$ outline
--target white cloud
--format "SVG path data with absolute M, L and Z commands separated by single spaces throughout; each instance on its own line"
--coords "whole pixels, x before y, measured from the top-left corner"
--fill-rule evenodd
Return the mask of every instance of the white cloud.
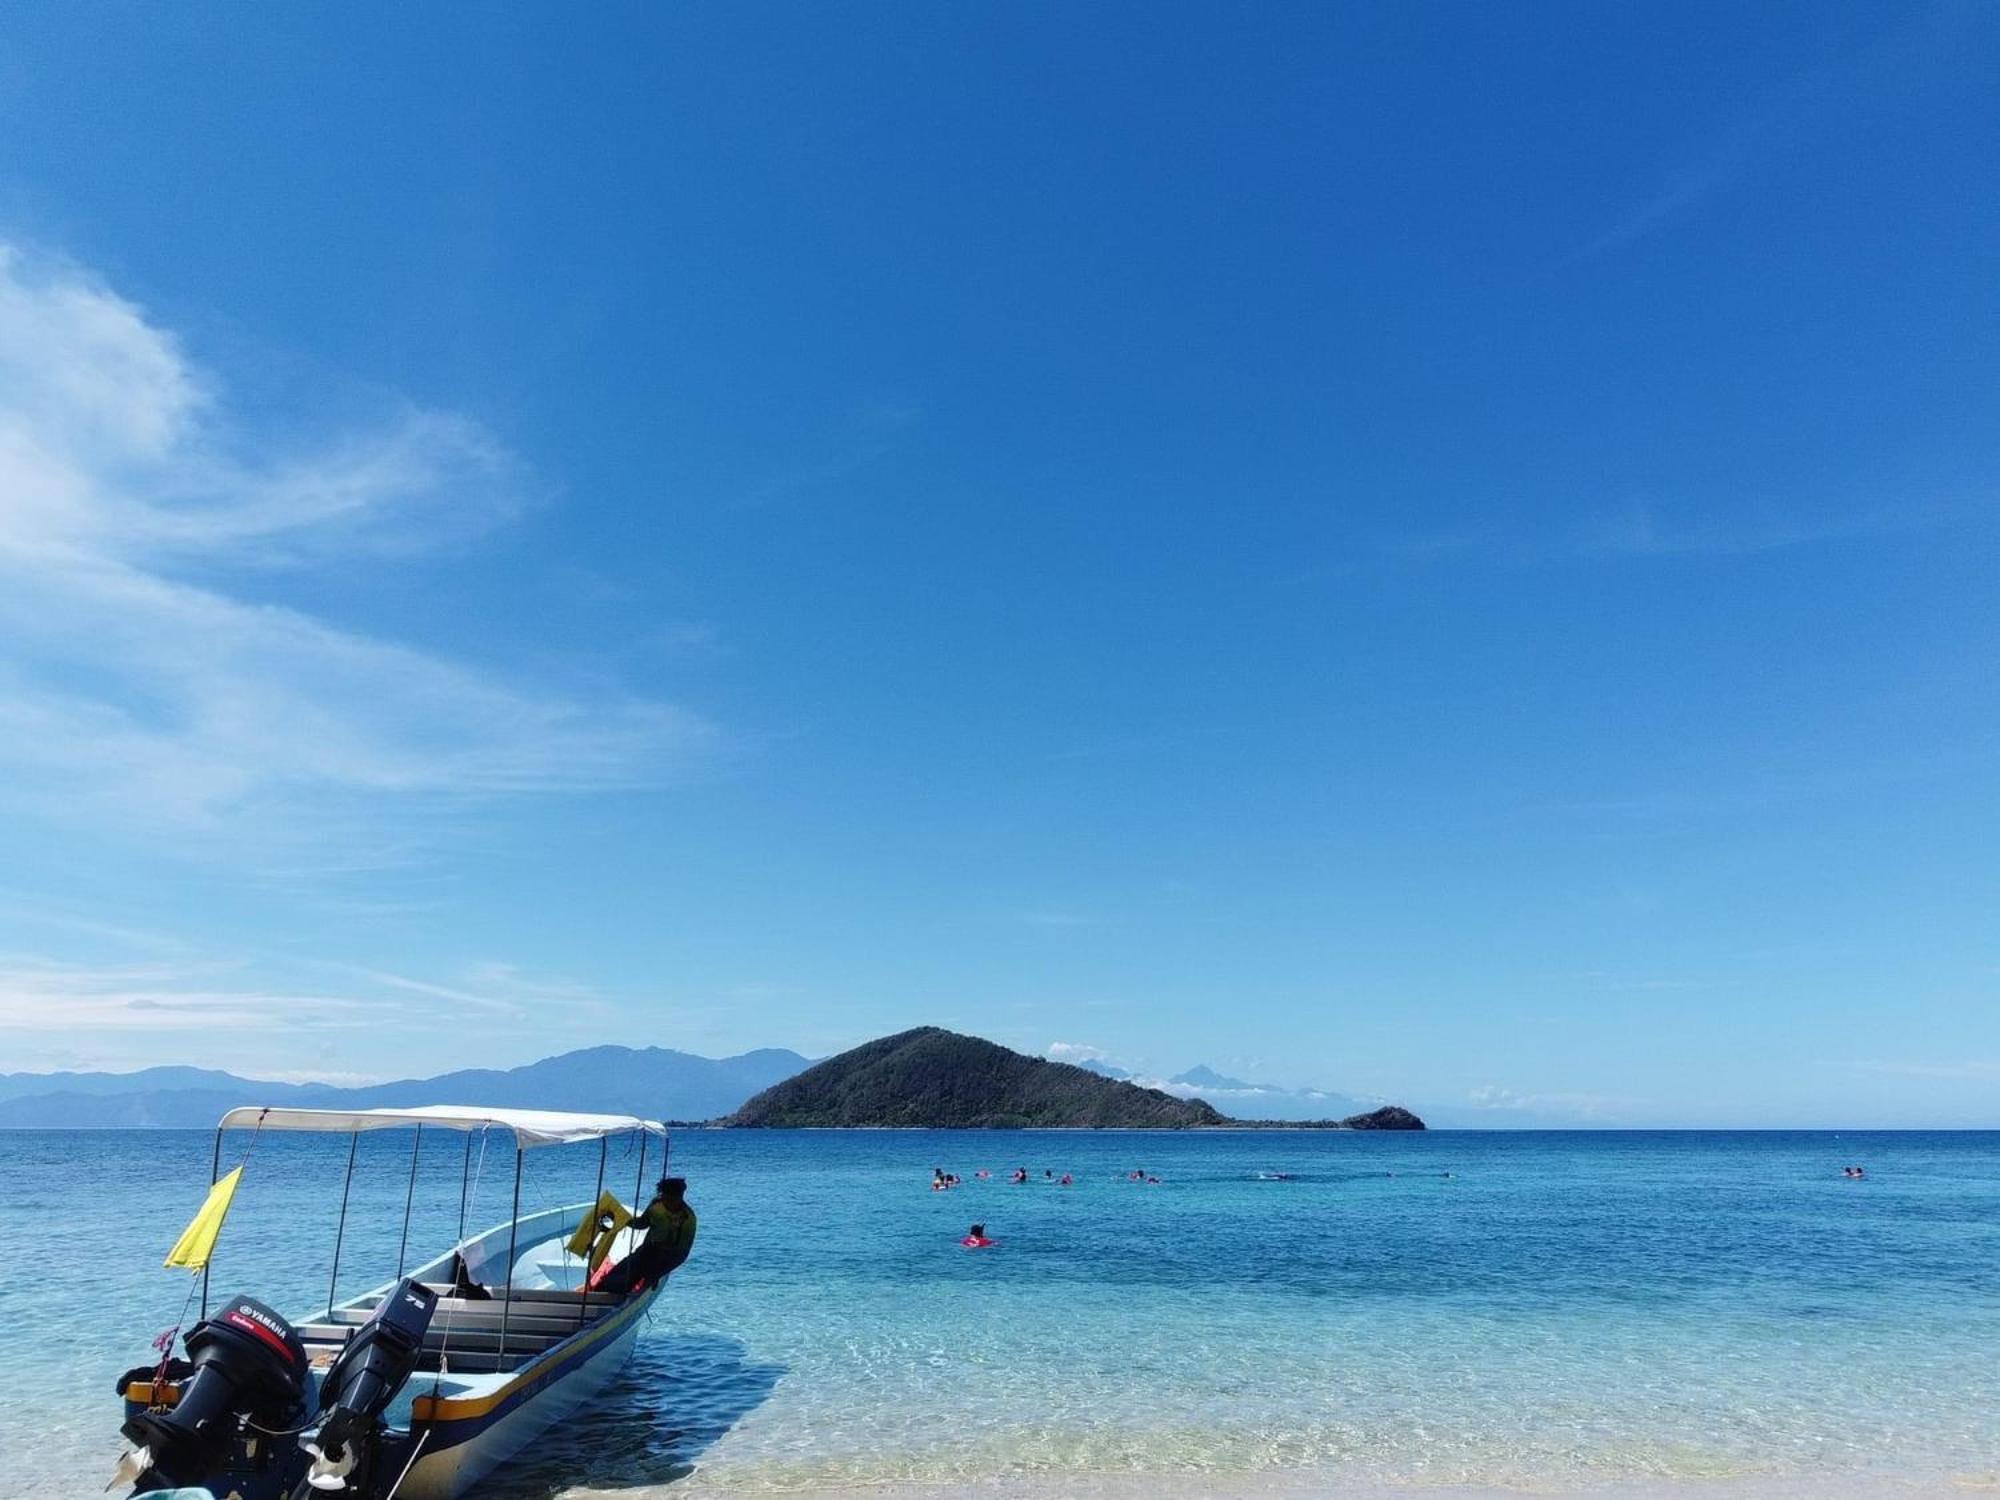
M 0 960 L 0 1034 L 29 1032 L 78 1033 L 297 1031 L 374 1026 L 382 1022 L 384 1007 L 346 996 L 232 988 L 220 966 L 165 964 L 89 967 L 18 958 Z
M 514 964 L 485 959 L 468 965 L 445 981 L 421 979 L 372 968 L 355 967 L 350 972 L 377 985 L 397 991 L 448 1001 L 454 1005 L 499 1016 L 526 1018 L 558 1011 L 572 1019 L 586 1014 L 596 1019 L 609 1011 L 604 1001 L 589 987 L 575 980 L 531 976 Z
M 1105 1060 L 1108 1054 L 1102 1049 L 1093 1045 L 1054 1040 L 1046 1049 L 1046 1056 L 1051 1059 L 1074 1064 L 1094 1060 Z
M 1029 926 L 1050 929 L 1069 929 L 1094 925 L 1092 918 L 1072 911 L 1056 908 L 1034 908 L 1014 911 L 1007 914 L 1013 919 Z
M 2000 1079 L 2000 1059 L 1975 1059 L 1943 1061 L 1893 1061 L 1860 1063 L 1854 1065 L 1862 1071 L 1886 1076 L 1948 1080 L 1971 1080 Z
M 511 514 L 520 491 L 510 458 L 488 434 L 457 416 L 413 410 L 309 445 L 263 437 L 231 415 L 218 382 L 137 307 L 73 268 L 41 266 L 0 245 L 0 780 L 15 807 L 143 830 L 262 832 L 349 823 L 369 799 L 447 799 L 650 784 L 673 775 L 714 739 L 702 719 L 669 705 L 602 692 L 546 692 L 217 586 L 214 573 L 396 554 Z
M 375 1042 L 387 1033 L 421 1044 L 430 1057 L 441 1039 L 463 1040 L 470 1025 L 484 1042 L 504 1041 L 511 1050 L 527 1038 L 547 1039 L 552 1018 L 597 1026 L 612 1012 L 604 1000 L 584 984 L 564 978 L 532 975 L 512 964 L 489 960 L 466 964 L 436 981 L 350 965 L 308 962 L 295 973 L 274 972 L 269 957 L 181 956 L 117 964 L 76 962 L 43 954 L 0 954 L 0 1053 L 11 1067 L 127 1068 L 196 1058 L 265 1079 L 331 1079 L 343 1070 L 329 1057 L 301 1071 L 296 1060 L 302 1036 L 321 1051 L 361 1054 L 370 1068 L 382 1065 Z M 452 1065 L 470 1065 L 462 1050 L 446 1058 Z
M 1649 1101 L 1624 1097 L 1580 1092 L 1525 1092 L 1497 1085 L 1486 1085 L 1471 1089 L 1467 1098 L 1474 1109 L 1520 1111 L 1596 1120 L 1621 1111 L 1647 1107 Z

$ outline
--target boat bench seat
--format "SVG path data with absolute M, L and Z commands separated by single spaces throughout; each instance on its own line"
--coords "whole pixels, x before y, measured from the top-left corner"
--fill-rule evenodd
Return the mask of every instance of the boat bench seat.
M 520 1287 L 511 1292 L 511 1298 L 517 1309 L 523 1302 L 541 1302 L 575 1307 L 580 1297 L 593 1307 L 615 1306 L 625 1299 L 618 1293 L 595 1291 L 584 1293 L 569 1289 Z M 427 1288 L 438 1295 L 441 1309 L 445 1306 L 499 1305 L 503 1298 L 504 1289 L 497 1286 L 487 1288 L 492 1294 L 491 1299 L 461 1299 L 451 1296 L 456 1287 L 451 1283 L 423 1283 Z M 371 1295 L 357 1300 L 352 1306 L 371 1308 L 381 1301 L 380 1295 Z
M 497 1354 L 502 1345 L 502 1332 L 497 1321 L 476 1328 L 455 1322 L 448 1327 L 442 1322 L 434 1323 L 425 1336 L 423 1348 L 426 1355 L 443 1351 L 455 1358 L 460 1352 Z M 573 1321 L 560 1326 L 525 1327 L 510 1320 L 505 1336 L 505 1347 L 509 1356 L 542 1352 L 578 1331 Z M 297 1326 L 296 1330 L 308 1350 L 323 1345 L 338 1350 L 358 1328 L 359 1324 L 321 1321 Z
M 581 1304 L 577 1293 L 557 1291 L 529 1292 L 517 1291 L 511 1304 L 498 1299 L 464 1299 L 440 1296 L 423 1345 L 427 1364 L 430 1356 L 445 1352 L 455 1364 L 461 1355 L 496 1357 L 502 1345 L 503 1322 L 507 1358 L 542 1352 L 606 1315 L 623 1299 L 614 1295 L 593 1293 Z M 370 1297 L 352 1305 L 335 1308 L 326 1318 L 298 1326 L 299 1337 L 310 1347 L 340 1347 L 371 1318 L 377 1299 Z
M 510 1329 L 565 1331 L 573 1332 L 606 1315 L 612 1307 L 595 1304 L 581 1308 L 573 1303 L 567 1306 L 540 1301 L 526 1302 L 516 1300 L 508 1312 L 500 1300 L 439 1299 L 430 1328 L 434 1329 L 498 1328 L 504 1320 Z M 373 1317 L 373 1309 L 362 1307 L 337 1307 L 327 1322 L 360 1326 Z

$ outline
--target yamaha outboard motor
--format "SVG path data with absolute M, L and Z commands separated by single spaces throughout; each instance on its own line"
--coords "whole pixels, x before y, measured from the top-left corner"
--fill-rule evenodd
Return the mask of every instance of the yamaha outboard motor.
M 374 1459 L 384 1411 L 417 1367 L 425 1335 L 435 1310 L 438 1295 L 419 1281 L 406 1278 L 389 1293 L 343 1350 L 320 1384 L 319 1431 L 302 1445 L 314 1460 L 306 1480 L 312 1490 L 354 1490 L 363 1495 L 375 1494 L 369 1470 Z
M 309 1359 L 295 1331 L 282 1317 L 252 1298 L 236 1297 L 215 1317 L 197 1324 L 183 1340 L 193 1371 L 182 1380 L 179 1402 L 169 1409 L 139 1413 L 123 1424 L 122 1433 L 136 1446 L 140 1489 L 199 1485 L 224 1458 L 246 1418 L 273 1432 L 296 1427 L 302 1418 Z

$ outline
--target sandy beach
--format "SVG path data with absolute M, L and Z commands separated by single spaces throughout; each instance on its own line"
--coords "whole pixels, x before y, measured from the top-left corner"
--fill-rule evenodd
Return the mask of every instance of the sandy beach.
M 1057 1500 L 1295 1500 L 1326 1496 L 1349 1500 L 1587 1500 L 1897 1500 L 1953 1500 L 2000 1493 L 2000 1472 L 1917 1476 L 1880 1473 L 1802 1478 L 1748 1477 L 1708 1480 L 1648 1479 L 1567 1485 L 1531 1484 L 1387 1484 L 1353 1479 L 1330 1470 L 1293 1473 L 1192 1474 L 1178 1473 L 1070 1474 L 951 1482 L 880 1483 L 757 1490 L 709 1487 L 697 1476 L 679 1484 L 631 1490 L 570 1490 L 563 1500 L 716 1500 L 748 1494 L 782 1495 L 795 1500 Z

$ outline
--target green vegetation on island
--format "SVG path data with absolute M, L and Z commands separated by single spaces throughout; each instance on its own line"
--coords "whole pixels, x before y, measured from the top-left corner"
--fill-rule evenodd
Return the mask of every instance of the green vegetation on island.
M 1080 1067 L 1021 1054 L 989 1041 L 933 1027 L 921 1027 L 870 1042 L 823 1061 L 759 1093 L 719 1124 L 741 1127 L 804 1128 L 1211 1128 L 1237 1125 L 1200 1098 L 1180 1098 L 1163 1091 L 1105 1077 Z M 1406 1110 L 1393 1106 L 1339 1122 L 1323 1122 L 1325 1128 L 1422 1129 L 1424 1124 Z

